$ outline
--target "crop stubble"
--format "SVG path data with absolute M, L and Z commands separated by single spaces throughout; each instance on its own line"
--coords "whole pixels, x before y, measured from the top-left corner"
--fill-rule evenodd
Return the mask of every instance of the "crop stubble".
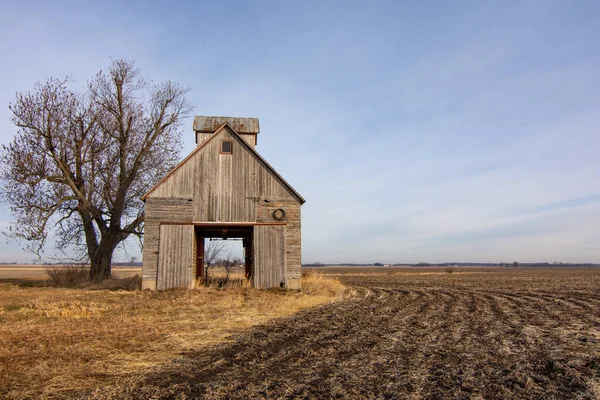
M 355 297 L 301 313 L 291 318 L 256 328 L 237 337 L 235 342 L 207 351 L 189 353 L 178 361 L 147 376 L 96 392 L 97 397 L 142 397 L 265 398 L 468 398 L 503 399 L 600 398 L 600 269 L 564 270 L 508 269 L 457 273 L 353 272 L 338 275 L 339 279 L 358 290 Z

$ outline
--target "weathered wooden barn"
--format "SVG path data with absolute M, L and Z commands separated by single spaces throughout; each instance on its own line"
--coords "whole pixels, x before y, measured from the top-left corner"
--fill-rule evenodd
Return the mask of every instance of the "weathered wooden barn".
M 193 288 L 203 273 L 205 238 L 243 238 L 246 274 L 256 288 L 284 287 L 299 290 L 301 274 L 301 206 L 305 201 L 255 150 L 259 128 L 258 118 L 210 117 L 196 116 L 193 125 L 197 146 L 190 154 L 142 197 L 146 204 L 143 261 L 143 289 L 160 290 L 179 287 Z

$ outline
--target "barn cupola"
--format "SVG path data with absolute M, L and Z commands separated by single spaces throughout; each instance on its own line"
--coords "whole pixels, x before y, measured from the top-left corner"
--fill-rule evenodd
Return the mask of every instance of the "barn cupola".
M 253 148 L 257 145 L 257 136 L 259 132 L 259 125 L 258 118 L 223 117 L 215 116 L 195 116 L 193 126 L 197 146 L 199 146 L 207 140 L 222 126 L 226 123 L 234 130 Z

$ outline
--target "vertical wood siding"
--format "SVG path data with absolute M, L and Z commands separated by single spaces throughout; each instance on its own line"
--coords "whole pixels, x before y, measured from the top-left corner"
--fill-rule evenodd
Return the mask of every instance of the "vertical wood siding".
M 142 279 L 144 281 L 156 283 L 157 277 L 158 258 L 159 248 L 159 237 L 160 227 L 158 222 L 146 220 L 144 226 L 144 239 L 143 256 Z
M 240 134 L 240 137 L 245 141 L 253 148 L 255 148 L 256 144 L 257 135 L 255 134 Z
M 196 279 L 197 263 L 197 257 L 198 253 L 197 244 L 197 236 L 195 232 L 195 229 L 192 225 L 191 229 L 192 241 L 191 245 L 192 247 L 192 251 L 191 260 L 192 258 L 191 267 L 191 277 L 192 281 L 189 287 L 193 288 L 196 287 L 196 283 L 197 283 Z
M 262 198 L 298 201 L 294 195 L 279 178 L 268 169 L 264 163 L 241 144 L 241 139 L 232 133 L 228 127 L 218 132 L 201 150 L 196 153 L 149 194 L 147 200 L 155 197 L 162 198 L 171 197 L 175 198 L 192 197 L 195 205 L 192 219 L 196 221 L 235 222 L 252 222 L 256 220 L 256 202 Z M 220 154 L 221 140 L 232 140 L 232 154 Z
M 165 198 L 153 197 L 146 199 L 144 238 L 143 260 L 142 277 L 143 281 L 152 281 L 156 282 L 158 270 L 159 240 L 160 226 L 160 222 L 168 221 L 173 222 L 192 222 L 194 203 L 192 198 Z
M 282 222 L 286 223 L 286 278 L 301 278 L 301 206 L 296 201 L 290 200 L 272 200 L 264 199 L 257 204 L 257 223 L 267 223 Z M 285 213 L 285 217 L 283 221 L 278 221 L 273 218 L 273 212 L 278 209 L 282 209 Z
M 279 225 L 263 226 L 254 226 L 254 268 L 253 279 L 254 287 L 261 289 L 274 287 L 278 287 L 286 282 L 285 271 L 285 226 Z
M 194 284 L 194 262 L 193 257 L 194 231 L 194 227 L 190 225 L 161 225 L 160 230 L 158 262 L 158 269 L 157 290 L 163 290 L 173 288 L 193 288 Z
M 257 139 L 257 135 L 255 134 L 239 134 L 240 137 L 253 148 L 255 148 Z M 213 135 L 213 133 L 210 133 L 196 132 L 196 142 L 197 146 L 201 145 Z
M 196 140 L 197 146 L 199 146 L 207 140 L 212 136 L 212 133 L 210 133 L 196 132 Z
M 143 280 L 157 283 L 157 289 L 179 286 L 187 287 L 193 284 L 193 273 L 186 277 L 185 268 L 195 266 L 192 222 L 236 222 L 285 223 L 286 226 L 255 226 L 255 234 L 262 235 L 253 242 L 255 264 L 254 281 L 257 288 L 275 287 L 290 278 L 301 278 L 301 238 L 300 234 L 301 216 L 301 203 L 291 189 L 258 157 L 241 142 L 247 138 L 241 139 L 226 126 L 162 181 L 146 198 L 146 219 L 144 243 Z M 232 154 L 220 154 L 221 140 L 232 140 Z M 273 219 L 273 211 L 280 208 L 286 212 L 283 222 Z M 171 222 L 186 223 L 191 225 L 163 228 L 160 224 Z M 186 237 L 178 241 L 173 239 L 172 235 Z M 253 139 L 256 135 L 243 135 Z M 173 268 L 174 272 L 168 272 L 168 268 Z

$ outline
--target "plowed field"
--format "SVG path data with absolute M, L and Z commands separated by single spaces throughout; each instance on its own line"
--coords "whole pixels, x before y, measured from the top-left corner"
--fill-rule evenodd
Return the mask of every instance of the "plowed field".
M 187 354 L 172 365 L 157 370 L 150 375 L 95 392 L 98 397 L 145 398 L 151 396 L 173 398 L 198 397 L 205 398 L 324 398 L 525 399 L 600 399 L 600 269 L 565 270 L 505 269 L 501 270 L 417 272 L 403 271 L 369 273 L 350 270 L 337 276 L 345 283 L 354 287 L 358 293 L 354 297 L 304 312 L 290 318 L 256 328 L 240 336 L 232 343 L 211 349 Z

